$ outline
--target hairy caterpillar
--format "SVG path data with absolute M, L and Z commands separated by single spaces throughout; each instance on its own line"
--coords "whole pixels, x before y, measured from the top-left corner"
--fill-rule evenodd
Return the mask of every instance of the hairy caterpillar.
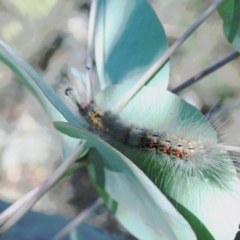
M 105 110 L 98 107 L 94 101 L 84 102 L 83 94 L 85 90 L 84 86 L 80 86 L 79 82 L 75 82 L 75 87 L 69 87 L 65 90 L 65 94 L 75 105 L 79 114 L 85 119 L 88 125 L 88 129 L 93 132 L 97 133 L 107 141 L 114 139 L 126 145 L 139 150 L 156 154 L 175 161 L 181 161 L 186 163 L 193 162 L 199 166 L 203 171 L 209 167 L 211 168 L 218 167 L 218 174 L 222 174 L 223 176 L 216 175 L 215 177 L 221 178 L 226 174 L 226 170 L 223 172 L 219 172 L 221 166 L 219 166 L 220 161 L 216 159 L 212 159 L 214 162 L 205 161 L 206 155 L 216 154 L 215 151 L 221 152 L 221 155 L 225 156 L 226 152 L 222 151 L 224 149 L 224 145 L 218 144 L 214 141 L 214 137 L 208 134 L 204 137 L 204 132 L 200 132 L 196 130 L 196 135 L 200 135 L 202 136 L 194 136 L 195 140 L 198 137 L 198 141 L 184 138 L 179 134 L 168 133 L 165 129 L 163 131 L 159 130 L 157 132 L 152 129 L 135 126 L 135 125 L 125 121 L 117 114 L 113 111 Z M 204 126 L 201 130 L 201 123 L 200 122 L 198 127 L 201 131 L 205 131 Z M 200 178 L 204 176 L 204 171 L 203 174 L 199 175 Z
M 70 82 L 70 86 L 65 90 L 65 94 L 72 105 L 85 122 L 89 130 L 98 135 L 117 149 L 118 149 L 129 158 L 144 171 L 186 218 L 190 221 L 194 217 L 190 214 L 186 214 L 181 208 L 186 208 L 198 217 L 199 220 L 194 220 L 191 224 L 197 234 L 204 231 L 208 234 L 205 226 L 210 226 L 211 233 L 214 237 L 219 236 L 215 227 L 211 227 L 213 221 L 219 220 L 218 225 L 225 228 L 226 235 L 215 239 L 227 239 L 226 236 L 235 236 L 237 231 L 240 219 L 240 210 L 238 206 L 240 205 L 239 190 L 239 182 L 235 179 L 236 171 L 226 151 L 227 147 L 217 142 L 216 132 L 212 131 L 209 122 L 203 117 L 199 118 L 199 113 L 191 106 L 184 112 L 182 117 L 176 112 L 176 108 L 181 110 L 181 106 L 174 107 L 164 111 L 161 107 L 165 104 L 164 99 L 169 93 L 149 87 L 142 89 L 126 108 L 119 112 L 110 103 L 118 99 L 118 93 L 125 89 L 124 84 L 117 86 L 112 86 L 104 92 L 104 96 L 111 96 L 107 98 L 96 96 L 94 100 L 88 100 L 85 95 L 85 86 L 83 82 Z M 229 213 L 217 216 L 220 209 L 227 212 L 222 203 L 223 197 L 225 202 L 233 209 L 231 216 L 235 220 L 229 219 Z M 215 215 L 206 217 L 209 211 L 201 211 L 205 198 L 212 208 L 211 210 Z M 162 111 L 156 113 L 156 108 L 152 111 L 150 106 L 157 105 Z M 164 115 L 164 118 L 154 117 Z M 216 192 L 220 199 L 216 198 Z M 227 219 L 219 219 L 223 216 Z M 140 105 L 140 99 L 145 99 L 143 100 Z M 131 113 L 131 118 L 129 119 L 129 113 Z M 146 117 L 149 121 L 145 121 Z

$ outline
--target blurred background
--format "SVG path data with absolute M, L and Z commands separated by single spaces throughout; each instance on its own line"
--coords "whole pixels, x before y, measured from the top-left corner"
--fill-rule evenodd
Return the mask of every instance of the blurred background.
M 0 0 L 0 38 L 7 43 L 23 58 L 33 66 L 49 85 L 56 89 L 65 76 L 69 67 L 76 67 L 81 71 L 85 71 L 88 20 L 90 5 L 90 0 Z M 6 66 L 0 63 L 0 199 L 9 202 L 13 202 L 44 181 L 61 163 L 61 147 L 58 135 L 37 101 L 10 71 Z M 233 52 L 234 48 L 228 43 L 223 34 L 222 21 L 216 11 L 202 25 L 175 53 L 170 60 L 171 68 L 170 84 L 169 89 L 175 87 L 205 67 Z M 240 58 L 233 61 L 179 94 L 192 104 L 206 112 L 213 106 L 219 106 L 224 105 L 240 97 Z M 63 180 L 43 197 L 38 202 L 33 209 L 37 211 L 49 214 L 59 214 L 71 218 L 90 205 L 98 196 L 91 184 L 87 175 L 86 169 L 82 168 L 71 176 Z M 206 0 L 170 0 L 166 1 L 148 0 L 164 26 L 169 43 L 172 44 L 197 18 L 214 1 Z M 114 233 L 124 239 L 134 239 L 131 235 L 127 234 L 122 227 L 117 224 L 114 218 L 105 208 L 100 214 L 92 217 L 89 223 Z M 240 144 L 237 134 L 240 125 L 238 108 L 230 113 L 233 122 L 227 131 L 230 138 L 234 138 L 235 144 Z

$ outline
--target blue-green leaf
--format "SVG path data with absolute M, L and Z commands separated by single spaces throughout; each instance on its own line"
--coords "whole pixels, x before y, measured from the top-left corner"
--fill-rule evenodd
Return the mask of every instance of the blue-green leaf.
M 229 42 L 239 51 L 240 51 L 240 1 L 238 0 L 226 0 L 219 6 L 218 10 L 220 15 L 223 20 L 223 23 L 224 33 Z
M 1 41 L 0 44 L 0 60 L 8 66 L 16 75 L 19 79 L 33 94 L 38 100 L 47 114 L 52 120 L 57 121 L 68 121 L 77 125 L 81 126 L 79 121 L 74 115 L 66 106 L 52 88 L 45 83 L 43 79 L 39 76 L 33 68 L 20 57 L 5 43 Z M 78 142 L 76 139 L 72 139 L 62 134 L 61 139 L 63 142 L 63 156 L 65 157 L 69 155 L 74 148 Z
M 219 160 L 221 169 L 213 165 L 218 157 L 218 155 L 203 156 L 202 160 L 207 161 L 210 166 L 208 170 L 210 175 L 201 180 L 197 177 L 198 169 L 192 173 L 188 172 L 173 164 L 165 165 L 167 160 L 164 156 L 148 153 L 142 151 L 128 146 L 118 141 L 111 139 L 111 145 L 117 149 L 141 168 L 169 199 L 190 224 L 197 235 L 198 239 L 233 239 L 238 230 L 238 226 L 240 222 L 240 184 L 235 170 L 231 160 L 227 154 Z M 190 137 L 192 141 L 201 141 L 207 140 L 213 144 L 217 143 L 217 135 L 211 125 L 207 120 L 198 110 L 187 103 L 177 96 L 165 90 L 154 87 L 145 87 L 139 92 L 134 97 L 121 111 L 115 109 L 122 95 L 128 88 L 128 82 L 120 85 L 111 86 L 100 93 L 96 97 L 97 105 L 104 106 L 105 109 L 117 112 L 124 122 L 128 122 L 129 126 L 135 126 L 141 129 L 150 129 L 156 134 L 164 132 L 171 136 L 183 137 Z M 222 179 L 213 177 L 217 174 L 222 174 Z M 171 161 L 184 161 L 186 160 L 174 159 Z M 194 157 L 201 159 L 201 156 Z M 200 150 L 199 155 L 203 154 Z
M 72 137 L 87 139 L 89 145 L 92 146 L 88 158 L 89 162 L 88 166 L 90 175 L 93 181 L 103 198 L 112 209 L 120 221 L 124 223 L 128 230 L 140 239 L 177 239 L 188 240 L 196 239 L 194 234 L 191 228 L 181 215 L 174 208 L 167 199 L 146 176 L 140 169 L 135 166 L 132 162 L 119 152 L 97 137 L 86 131 L 75 126 L 66 123 L 54 122 L 56 129 Z M 134 218 L 135 222 L 131 222 Z
M 97 24 L 95 36 L 95 55 L 98 75 L 101 88 L 105 88 L 109 83 L 114 84 L 118 83 L 122 81 L 131 79 L 133 85 L 163 53 L 168 47 L 166 36 L 163 28 L 155 13 L 147 1 L 143 0 L 100 0 L 98 6 Z M 169 65 L 167 62 L 164 67 L 155 75 L 149 84 L 162 87 L 163 88 L 167 88 L 169 77 Z

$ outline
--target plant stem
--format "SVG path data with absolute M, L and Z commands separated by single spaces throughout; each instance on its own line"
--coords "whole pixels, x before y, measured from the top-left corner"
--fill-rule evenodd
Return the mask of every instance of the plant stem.
M 154 76 L 161 67 L 169 58 L 173 53 L 190 35 L 208 18 L 224 0 L 215 0 L 213 4 L 197 19 L 181 37 L 175 41 L 173 45 L 153 64 L 150 68 L 139 80 L 123 97 L 116 107 L 118 108 L 116 109 L 120 109 L 125 106 L 136 93 Z
M 38 100 L 42 106 L 49 116 L 52 116 L 53 111 L 55 113 L 56 109 L 62 114 L 61 118 L 62 120 L 62 116 L 69 122 L 82 128 L 82 126 L 78 119 L 69 109 L 63 102 L 58 95 L 41 77 L 33 68 L 12 50 L 7 44 L 0 40 L 0 60 L 12 70 L 12 71 L 19 79 L 33 94 Z M 55 107 L 55 111 L 51 109 Z
M 94 36 L 95 28 L 96 16 L 97 10 L 98 0 L 92 0 L 90 12 L 89 22 L 88 33 L 88 37 L 87 56 L 87 63 L 86 67 L 87 71 L 87 75 L 86 92 L 87 98 L 88 100 L 92 100 L 93 96 L 92 95 L 92 81 L 93 63 L 93 48 Z
M 66 172 L 72 165 L 84 149 L 84 144 L 85 146 L 86 141 L 83 140 L 81 145 L 78 146 L 75 150 L 58 168 L 43 184 L 37 187 L 28 193 L 12 205 L 2 213 L 1 212 L 0 219 L 1 223 L 0 232 L 0 237 L 8 231 L 13 225 L 17 223 L 26 212 L 43 196 L 46 192 L 63 178 Z
M 29 201 L 39 190 L 39 186 L 33 189 L 29 192 L 19 199 L 5 210 L 1 213 L 0 218 L 0 226 L 2 226 L 14 213 Z
M 240 106 L 240 100 L 239 98 L 227 104 L 212 111 L 211 111 L 207 114 L 207 118 L 210 119 L 214 118 L 217 119 L 216 116 L 217 116 L 221 113 L 222 114 L 228 114 L 228 111 L 232 111 L 231 110 L 236 108 Z
M 100 206 L 103 204 L 103 200 L 100 198 L 98 198 L 92 205 L 83 211 L 76 217 L 67 225 L 58 233 L 54 236 L 52 240 L 58 240 L 62 238 L 75 228 L 85 221 L 90 215 L 95 210 Z
M 228 145 L 221 144 L 217 144 L 216 147 L 220 147 L 218 148 L 223 149 L 227 151 L 240 152 L 240 147 Z
M 191 85 L 196 82 L 205 77 L 219 68 L 238 57 L 240 54 L 239 52 L 235 51 L 226 57 L 217 62 L 216 62 L 208 67 L 202 70 L 192 77 L 185 81 L 179 86 L 171 90 L 171 92 L 176 93 L 177 93 L 183 90 Z

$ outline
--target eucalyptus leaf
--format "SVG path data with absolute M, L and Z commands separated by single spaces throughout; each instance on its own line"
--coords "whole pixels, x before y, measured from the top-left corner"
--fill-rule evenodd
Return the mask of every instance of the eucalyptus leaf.
M 56 120 L 63 121 L 68 121 L 77 125 L 81 126 L 80 123 L 73 113 L 66 106 L 52 88 L 46 84 L 36 71 L 26 62 L 19 56 L 4 42 L 0 41 L 0 60 L 10 68 L 16 75 L 19 79 L 32 93 L 36 97 L 47 114 L 51 120 L 56 121 Z M 68 156 L 79 142 L 74 139 L 70 138 L 65 135 L 61 135 L 61 139 L 63 148 L 63 155 L 65 159 Z
M 166 36 L 162 25 L 148 2 L 144 0 L 99 0 L 98 7 L 97 22 L 95 34 L 95 54 L 97 70 L 101 89 L 103 89 L 109 84 L 115 84 L 125 80 L 130 80 L 133 85 L 163 53 L 167 50 L 168 46 Z M 167 62 L 155 76 L 154 76 L 149 84 L 167 89 L 169 76 L 169 65 Z
M 85 130 L 69 124 L 61 122 L 55 122 L 54 125 L 56 129 L 72 137 L 87 139 L 89 145 L 92 146 L 89 153 L 88 160 L 88 166 L 90 175 L 93 182 L 96 186 L 103 198 L 113 209 L 122 222 L 128 221 L 129 225 L 125 225 L 130 232 L 140 239 L 151 239 L 144 235 L 148 233 L 155 239 L 177 239 L 188 240 L 196 239 L 195 235 L 187 222 L 176 210 L 167 199 L 147 177 L 144 173 L 122 154 L 103 141 L 99 138 Z M 135 222 L 130 221 L 135 218 Z M 141 225 L 141 231 L 139 228 Z
M 218 7 L 218 11 L 220 15 L 223 20 L 223 25 L 224 33 L 229 42 L 239 51 L 240 51 L 240 1 L 238 0 L 226 0 Z
M 58 229 L 63 229 L 65 225 L 69 224 L 69 218 L 65 217 L 61 215 L 53 215 L 45 214 L 33 211 L 29 211 L 2 239 L 7 240 L 19 239 L 22 240 L 45 239 L 45 240 L 49 239 L 53 239 L 53 236 L 60 230 Z M 63 239 L 76 240 L 92 240 L 90 239 L 97 240 L 122 240 L 122 236 L 117 236 L 114 234 L 110 234 L 103 230 L 86 223 L 82 223 L 81 225 L 76 228 L 76 237 L 74 238 L 69 237 Z M 8 208 L 10 204 L 2 201 L 0 201 L 0 212 L 2 212 L 7 208 Z
M 233 239 L 237 232 L 240 221 L 240 184 L 235 169 L 231 160 L 227 153 L 221 164 L 222 172 L 228 176 L 223 178 L 220 185 L 212 176 L 216 175 L 215 169 L 209 170 L 212 175 L 201 181 L 193 174 L 186 177 L 182 175 L 181 169 L 174 169 L 174 165 L 165 168 L 166 157 L 152 154 L 144 154 L 142 150 L 135 149 L 111 138 L 109 143 L 130 159 L 145 172 L 148 177 L 153 181 L 191 225 L 196 234 L 199 239 Z M 97 95 L 95 99 L 98 106 L 102 106 L 106 110 L 110 110 L 117 113 L 122 120 L 130 126 L 135 126 L 141 129 L 150 129 L 156 134 L 164 132 L 172 136 L 191 137 L 192 141 L 208 139 L 214 143 L 218 142 L 216 133 L 209 122 L 198 110 L 187 103 L 177 96 L 165 90 L 154 87 L 145 87 L 139 92 L 134 97 L 120 112 L 115 107 L 122 95 L 122 93 L 128 89 L 128 83 L 112 86 L 106 89 Z M 216 157 L 209 154 L 209 162 L 211 162 L 211 157 Z M 185 161 L 177 159 L 176 161 Z

